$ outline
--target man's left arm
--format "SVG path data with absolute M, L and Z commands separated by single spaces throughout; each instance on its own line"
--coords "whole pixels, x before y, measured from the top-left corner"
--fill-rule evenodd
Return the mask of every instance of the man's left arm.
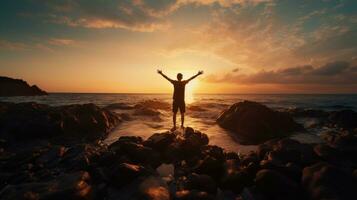
M 198 73 L 187 80 L 186 81 L 187 83 L 192 80 L 196 78 L 198 76 L 203 74 L 203 71 L 202 70 L 198 72 Z

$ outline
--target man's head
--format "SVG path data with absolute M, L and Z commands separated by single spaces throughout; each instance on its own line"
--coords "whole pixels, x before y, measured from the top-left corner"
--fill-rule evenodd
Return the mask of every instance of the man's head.
M 180 73 L 177 74 L 177 78 L 180 82 L 181 81 L 183 77 L 184 76 Z

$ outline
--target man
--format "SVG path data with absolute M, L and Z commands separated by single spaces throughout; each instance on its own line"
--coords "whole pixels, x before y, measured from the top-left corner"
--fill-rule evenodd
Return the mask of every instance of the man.
M 187 80 L 182 80 L 183 76 L 180 72 L 177 75 L 177 80 L 173 80 L 168 77 L 164 74 L 163 75 L 162 70 L 157 70 L 157 72 L 170 82 L 172 83 L 174 87 L 173 100 L 173 104 L 172 108 L 173 114 L 173 130 L 177 129 L 176 128 L 176 115 L 179 108 L 181 115 L 181 125 L 182 129 L 184 126 L 184 122 L 185 104 L 185 87 L 187 83 L 203 73 L 203 71 L 199 71 L 198 73 Z

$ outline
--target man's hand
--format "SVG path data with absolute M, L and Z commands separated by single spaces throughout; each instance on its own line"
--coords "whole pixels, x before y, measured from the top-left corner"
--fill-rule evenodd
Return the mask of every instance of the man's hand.
M 204 73 L 205 72 L 201 70 L 196 74 L 200 75 Z
M 157 73 L 162 74 L 162 70 L 157 70 Z

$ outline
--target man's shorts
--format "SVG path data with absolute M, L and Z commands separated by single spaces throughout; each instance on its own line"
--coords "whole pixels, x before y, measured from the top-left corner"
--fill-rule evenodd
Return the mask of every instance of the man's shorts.
M 177 112 L 179 108 L 181 113 L 185 113 L 185 102 L 183 101 L 173 101 L 172 111 L 175 113 L 177 113 Z

